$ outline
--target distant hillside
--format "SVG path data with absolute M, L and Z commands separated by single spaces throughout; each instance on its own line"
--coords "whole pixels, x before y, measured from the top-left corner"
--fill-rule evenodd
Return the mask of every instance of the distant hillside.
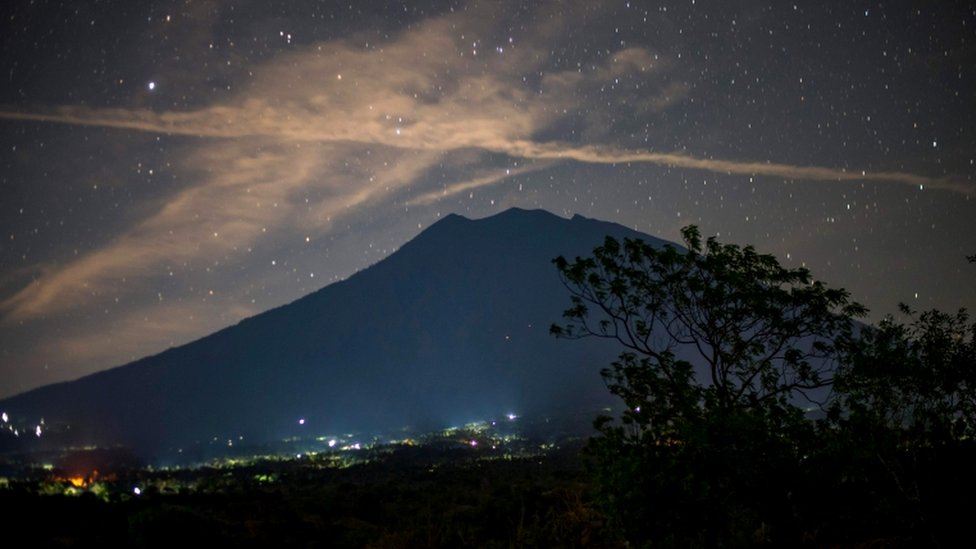
M 570 302 L 551 260 L 557 256 L 587 255 L 609 235 L 663 242 L 614 224 L 578 217 L 567 220 L 547 212 L 512 209 L 486 219 L 470 220 L 453 214 L 442 219 L 385 259 L 347 279 L 191 343 L 74 381 L 46 386 L 0 402 L 12 420 L 31 423 L 43 418 L 49 431 L 68 430 L 76 443 L 106 444 L 119 443 L 150 453 L 210 440 L 268 440 L 302 432 L 308 434 L 397 428 L 402 426 L 435 427 L 509 411 L 528 414 L 594 409 L 610 399 L 598 373 L 619 351 L 602 340 L 567 341 L 554 339 L 547 331 Z

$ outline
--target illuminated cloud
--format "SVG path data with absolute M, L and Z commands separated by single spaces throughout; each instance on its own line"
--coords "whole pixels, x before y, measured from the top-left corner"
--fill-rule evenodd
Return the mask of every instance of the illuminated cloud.
M 661 153 L 646 151 L 630 151 L 613 148 L 590 146 L 576 147 L 557 144 L 526 142 L 512 143 L 507 153 L 527 158 L 554 160 L 572 160 L 584 163 L 600 164 L 643 163 L 694 169 L 724 174 L 768 176 L 813 181 L 872 181 L 889 182 L 969 194 L 976 190 L 971 184 L 950 177 L 934 178 L 902 172 L 879 172 L 855 171 L 826 167 L 793 165 L 768 162 L 751 162 L 700 158 L 678 153 Z

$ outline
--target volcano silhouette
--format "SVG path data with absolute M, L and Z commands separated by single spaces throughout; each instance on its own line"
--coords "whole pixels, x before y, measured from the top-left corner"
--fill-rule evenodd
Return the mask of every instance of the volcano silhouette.
M 474 221 L 457 215 L 446 216 L 385 259 L 340 282 L 185 345 L 70 382 L 48 385 L 0 402 L 0 410 L 30 423 L 43 418 L 50 429 L 69 433 L 73 443 L 103 445 L 120 444 L 150 453 L 216 439 L 274 440 L 297 432 L 343 432 L 437 427 L 506 413 L 539 414 L 593 410 L 611 400 L 598 372 L 618 354 L 619 349 L 602 340 L 565 341 L 550 336 L 549 327 L 571 303 L 551 259 L 587 255 L 607 237 L 638 237 L 658 246 L 664 242 L 618 225 L 577 216 L 568 220 L 544 211 L 512 210 Z

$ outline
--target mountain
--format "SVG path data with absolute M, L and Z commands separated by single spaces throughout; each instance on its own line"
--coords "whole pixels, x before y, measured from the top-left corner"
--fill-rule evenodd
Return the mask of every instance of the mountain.
M 551 259 L 587 255 L 607 237 L 640 237 L 661 246 L 663 242 L 614 224 L 580 217 L 565 219 L 544 211 L 511 210 L 476 221 L 452 214 L 437 222 L 390 256 L 368 268 L 287 305 L 266 312 L 188 344 L 70 382 L 50 385 L 0 401 L 0 410 L 29 425 L 43 417 L 47 430 L 69 432 L 72 442 L 103 445 L 119 443 L 151 454 L 213 440 L 274 440 L 287 435 L 397 429 L 402 426 L 435 427 L 512 412 L 539 415 L 568 410 L 591 411 L 610 400 L 598 373 L 620 350 L 601 340 L 565 341 L 549 336 L 548 328 L 571 303 Z

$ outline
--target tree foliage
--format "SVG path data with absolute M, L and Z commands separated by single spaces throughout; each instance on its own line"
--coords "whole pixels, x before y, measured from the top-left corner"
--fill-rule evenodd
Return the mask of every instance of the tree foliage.
M 704 240 L 693 225 L 682 230 L 686 248 L 654 247 L 639 240 L 607 240 L 588 258 L 553 260 L 572 299 L 563 324 L 551 327 L 556 337 L 598 337 L 617 341 L 624 352 L 601 372 L 609 390 L 623 401 L 619 417 L 601 416 L 594 422 L 600 433 L 588 446 L 603 508 L 617 532 L 634 545 L 695 547 L 860 544 L 939 546 L 961 536 L 976 505 L 976 478 L 970 473 L 976 460 L 976 326 L 966 313 L 918 312 L 901 305 L 901 320 L 889 316 L 876 326 L 855 325 L 853 319 L 867 312 L 843 290 L 827 288 L 805 269 L 790 269 L 751 248 Z M 827 398 L 814 420 L 799 407 L 814 391 Z
M 927 446 L 942 445 L 976 437 L 976 324 L 969 324 L 969 314 L 963 309 L 953 314 L 933 310 L 919 313 L 902 304 L 900 310 L 908 322 L 899 322 L 893 316 L 886 317 L 877 327 L 865 327 L 860 337 L 848 348 L 835 385 L 838 396 L 833 412 L 839 421 L 849 420 L 870 421 L 873 428 L 899 432 L 906 444 Z
M 561 257 L 554 261 L 571 295 L 572 307 L 565 312 L 566 325 L 554 325 L 551 332 L 560 337 L 599 337 L 615 339 L 626 349 L 622 367 L 608 373 L 612 388 L 623 382 L 635 382 L 634 392 L 660 398 L 696 398 L 722 410 L 763 407 L 768 402 L 784 405 L 793 395 L 829 384 L 831 360 L 836 355 L 837 343 L 850 333 L 852 316 L 864 314 L 864 308 L 850 300 L 847 291 L 828 288 L 803 268 L 785 268 L 771 255 L 759 254 L 752 248 L 720 243 L 713 236 L 703 243 L 697 228 L 691 225 L 682 231 L 687 251 L 668 246 L 658 249 L 640 240 L 618 241 L 610 237 L 589 257 L 570 262 Z M 687 360 L 678 359 L 679 348 L 692 351 L 698 363 L 704 364 L 708 377 L 702 385 Z M 628 402 L 629 408 L 636 409 L 641 402 Z
M 864 308 L 851 301 L 846 290 L 828 288 L 802 268 L 783 268 L 773 256 L 757 253 L 753 248 L 719 243 L 714 237 L 703 241 L 695 226 L 683 229 L 685 251 L 671 246 L 656 248 L 640 240 L 607 240 L 587 258 L 553 260 L 573 301 L 564 315 L 568 323 L 550 329 L 557 337 L 603 337 L 619 342 L 625 350 L 602 374 L 611 392 L 622 399 L 625 407 L 618 422 L 607 416 L 596 420 L 601 435 L 590 444 L 608 513 L 629 539 L 665 545 L 720 545 L 770 537 L 766 524 L 790 524 L 790 518 L 772 520 L 775 515 L 789 514 L 791 487 L 813 427 L 795 403 L 800 397 L 831 383 L 833 361 L 851 334 L 853 317 L 864 313 Z
M 937 545 L 952 539 L 969 520 L 967 513 L 976 506 L 976 482 L 970 469 L 976 458 L 976 325 L 963 309 L 953 314 L 935 310 L 919 312 L 900 305 L 902 320 L 889 316 L 876 326 L 864 326 L 858 338 L 850 341 L 837 372 L 834 388 L 836 396 L 830 411 L 829 429 L 823 431 L 822 446 L 843 460 L 834 459 L 836 470 L 826 481 L 855 504 L 862 521 L 850 527 L 877 535 L 883 529 L 928 545 Z

